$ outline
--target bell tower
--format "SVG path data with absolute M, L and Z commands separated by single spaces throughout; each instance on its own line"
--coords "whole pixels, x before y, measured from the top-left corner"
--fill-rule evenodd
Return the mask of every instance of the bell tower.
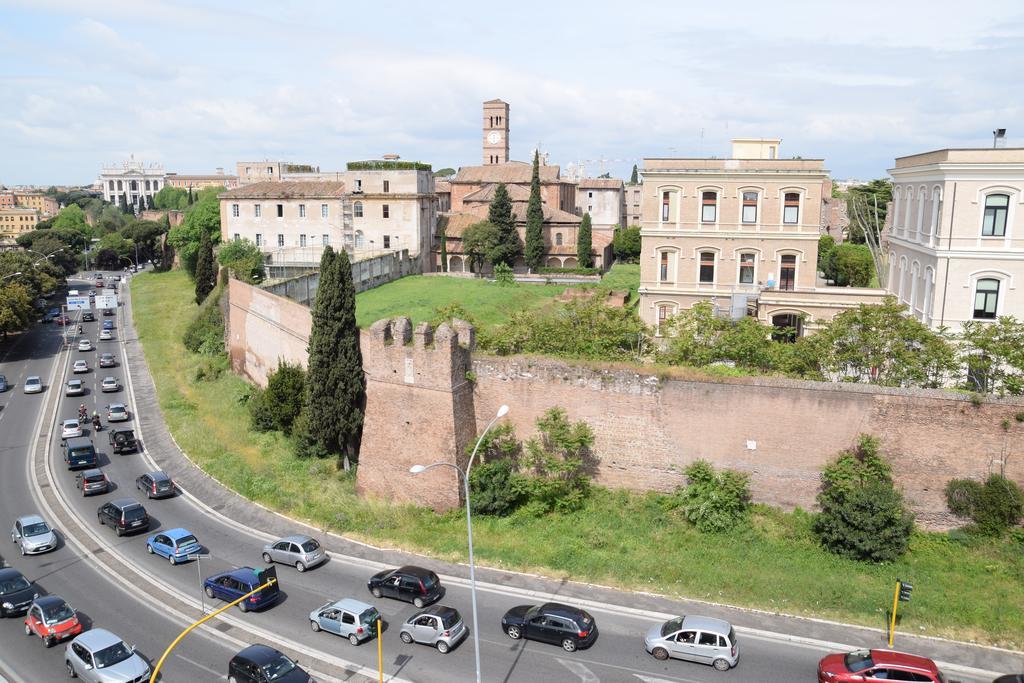
M 483 165 L 506 163 L 509 159 L 509 124 L 508 120 L 509 104 L 499 99 L 483 102 Z

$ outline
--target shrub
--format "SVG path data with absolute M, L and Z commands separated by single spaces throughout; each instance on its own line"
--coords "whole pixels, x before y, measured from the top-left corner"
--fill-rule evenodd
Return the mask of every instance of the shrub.
M 524 500 L 529 488 L 525 477 L 517 473 L 515 464 L 512 459 L 503 458 L 489 462 L 485 462 L 475 466 L 470 474 L 471 508 L 474 513 L 499 516 L 505 516 L 515 511 Z
M 504 263 L 499 263 L 494 266 L 493 271 L 495 282 L 501 286 L 510 286 L 515 284 L 515 279 L 513 269 L 508 265 Z
M 296 418 L 292 425 L 293 445 L 295 456 L 305 458 L 328 458 L 331 454 L 323 448 L 320 441 L 311 433 L 308 414 L 304 409 Z
M 294 422 L 303 409 L 304 405 L 306 374 L 305 370 L 298 364 L 290 364 L 283 360 L 279 360 L 278 368 L 268 376 L 268 384 L 266 390 L 261 393 L 256 403 L 264 403 L 271 411 L 271 428 L 290 434 Z
M 535 475 L 528 480 L 531 502 L 538 506 L 538 510 L 567 512 L 579 509 L 583 504 L 589 491 L 593 457 L 591 451 L 594 439 L 593 430 L 584 422 L 570 422 L 563 408 L 551 408 L 536 423 L 539 434 L 526 442 L 526 462 Z
M 218 287 L 211 293 L 200 307 L 195 317 L 187 327 L 183 335 L 183 344 L 189 351 L 206 355 L 218 355 L 224 353 L 224 344 L 225 322 L 219 305 L 222 288 Z
M 591 267 L 584 268 L 580 267 L 570 268 L 542 267 L 534 271 L 541 274 L 584 275 L 601 275 L 601 268 Z
M 983 485 L 975 508 L 973 518 L 979 530 L 986 535 L 1001 536 L 1008 530 L 1019 523 L 1024 513 L 1024 497 L 1019 486 L 1013 481 L 1000 474 L 992 474 Z
M 970 479 L 955 479 L 948 481 L 944 489 L 947 506 L 954 515 L 966 518 L 972 518 L 979 502 L 983 486 L 980 482 Z
M 688 520 L 704 533 L 719 533 L 729 531 L 746 522 L 749 516 L 750 502 L 749 475 L 732 470 L 715 471 L 711 464 L 703 460 L 698 460 L 685 468 L 684 472 L 688 480 L 688 485 L 679 489 L 677 493 L 682 511 Z

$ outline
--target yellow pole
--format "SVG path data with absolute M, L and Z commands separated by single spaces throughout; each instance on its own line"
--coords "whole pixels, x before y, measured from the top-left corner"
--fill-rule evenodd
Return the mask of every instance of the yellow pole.
M 382 644 L 382 640 L 381 636 L 382 632 L 382 619 L 378 617 L 377 624 L 378 657 L 379 669 L 379 683 L 383 683 L 383 667 Z
M 236 605 L 250 596 L 272 585 L 276 580 L 272 578 L 265 583 L 239 598 L 212 612 L 189 626 L 180 634 L 175 639 L 168 647 L 160 658 L 150 678 L 150 683 L 156 683 L 158 675 L 166 658 L 182 639 L 197 627 L 214 617 Z
M 893 647 L 895 626 L 896 622 L 896 614 L 901 583 L 897 580 L 895 589 L 894 596 L 888 645 L 891 649 Z

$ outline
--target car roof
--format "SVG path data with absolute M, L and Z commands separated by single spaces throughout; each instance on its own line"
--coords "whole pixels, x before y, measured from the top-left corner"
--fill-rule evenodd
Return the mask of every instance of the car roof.
M 539 606 L 540 611 L 548 614 L 552 614 L 570 617 L 574 618 L 581 615 L 584 611 L 580 608 L 554 602 L 548 602 Z
M 145 474 L 151 477 L 154 481 L 158 481 L 169 480 L 170 478 L 167 474 L 161 471 L 146 472 Z M 119 430 L 122 431 L 132 431 L 129 429 Z
M 419 612 L 419 615 L 430 615 L 444 617 L 458 615 L 457 610 L 451 607 L 439 604 L 435 604 Z
M 691 629 L 715 633 L 723 635 L 728 635 L 732 627 L 728 622 L 715 618 L 699 616 L 684 616 L 682 624 L 682 628 L 687 629 Z
M 292 542 L 302 545 L 300 544 L 304 543 L 309 540 L 313 540 L 310 536 L 302 535 L 293 535 L 289 536 L 283 537 L 274 543 L 285 541 Z
M 194 534 L 186 529 L 180 527 L 161 532 L 171 538 L 176 540 L 186 536 L 194 536 Z
M 219 573 L 210 578 L 214 579 L 219 577 L 228 576 L 242 580 L 250 584 L 255 584 L 257 578 L 254 569 L 246 566 Z
M 110 357 L 113 358 L 113 354 L 109 352 L 103 352 L 105 353 L 101 353 L 100 356 L 102 358 L 106 357 Z
M 142 507 L 140 503 L 133 499 L 129 498 L 121 499 L 112 500 L 111 503 L 113 505 L 120 508 L 125 508 L 129 507 L 136 506 Z
M 74 437 L 67 439 L 65 443 L 70 448 L 75 448 L 85 446 L 92 446 L 92 442 L 90 438 L 83 436 L 78 437 Z
M 68 384 L 81 384 L 82 380 L 78 378 L 71 378 L 68 380 Z M 71 420 L 66 420 L 69 421 L 73 421 Z
M 940 673 L 933 661 L 925 657 L 901 652 L 879 649 L 872 649 L 870 652 L 872 659 L 876 665 L 893 665 L 920 669 L 935 674 Z
M 38 376 L 28 376 L 26 379 L 26 383 L 36 383 L 41 382 L 40 377 Z
M 63 425 L 72 424 L 78 426 L 79 424 L 77 419 L 68 419 L 63 421 Z
M 24 576 L 21 572 L 13 568 L 10 567 L 6 568 L 0 569 L 0 580 L 7 580 L 16 578 L 20 577 L 24 578 Z
M 24 527 L 31 524 L 42 523 L 46 523 L 41 516 L 37 514 L 30 514 L 18 518 L 18 520 Z
M 66 602 L 60 595 L 44 595 L 35 599 L 35 604 L 44 607 L 61 604 Z
M 81 472 L 81 476 L 85 477 L 101 475 L 104 474 L 100 468 L 91 468 Z
M 419 577 L 430 576 L 434 574 L 431 570 L 415 565 L 407 565 L 401 567 L 396 570 L 397 572 Z
M 375 609 L 372 605 L 360 601 L 353 598 L 342 598 L 330 604 L 330 607 L 341 609 L 356 613 L 360 613 L 368 609 Z
M 258 665 L 268 663 L 278 658 L 282 653 L 275 649 L 266 645 L 258 644 L 254 644 L 244 649 L 235 655 L 236 658 L 242 658 Z
M 116 644 L 122 642 L 120 638 L 108 630 L 100 628 L 93 628 L 84 632 L 75 638 L 75 642 L 94 652 Z
M 112 403 L 107 407 L 110 409 L 120 408 L 123 409 L 125 408 L 124 404 L 118 403 Z
M 112 376 L 106 376 L 108 377 L 104 377 L 102 381 L 105 383 L 105 382 L 110 381 L 116 382 L 118 380 Z

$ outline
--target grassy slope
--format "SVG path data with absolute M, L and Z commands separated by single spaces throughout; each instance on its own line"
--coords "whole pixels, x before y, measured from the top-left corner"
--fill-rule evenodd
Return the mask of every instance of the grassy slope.
M 899 577 L 916 585 L 912 602 L 902 608 L 900 630 L 1024 647 L 1024 560 L 1019 543 L 985 543 L 969 548 L 938 534 L 915 534 L 910 553 L 897 564 L 876 566 L 842 560 L 817 548 L 809 529 L 810 517 L 758 507 L 751 530 L 732 536 L 704 536 L 662 509 L 661 496 L 599 491 L 583 510 L 570 516 L 493 518 L 474 519 L 474 540 L 478 561 L 492 566 L 538 571 L 550 575 L 798 614 L 813 615 L 881 627 L 894 580 Z M 245 381 L 226 372 L 213 382 L 194 382 L 195 369 L 212 361 L 187 353 L 179 342 L 182 331 L 196 307 L 190 301 L 192 288 L 183 272 L 139 275 L 132 283 L 136 322 L 170 429 L 186 452 L 211 474 L 238 492 L 273 508 L 366 541 L 396 545 L 453 560 L 464 559 L 465 523 L 457 513 L 439 516 L 425 510 L 357 499 L 352 482 L 329 463 L 295 459 L 284 437 L 249 432 L 246 410 L 236 399 L 248 391 Z M 416 278 L 428 286 L 439 280 Z

